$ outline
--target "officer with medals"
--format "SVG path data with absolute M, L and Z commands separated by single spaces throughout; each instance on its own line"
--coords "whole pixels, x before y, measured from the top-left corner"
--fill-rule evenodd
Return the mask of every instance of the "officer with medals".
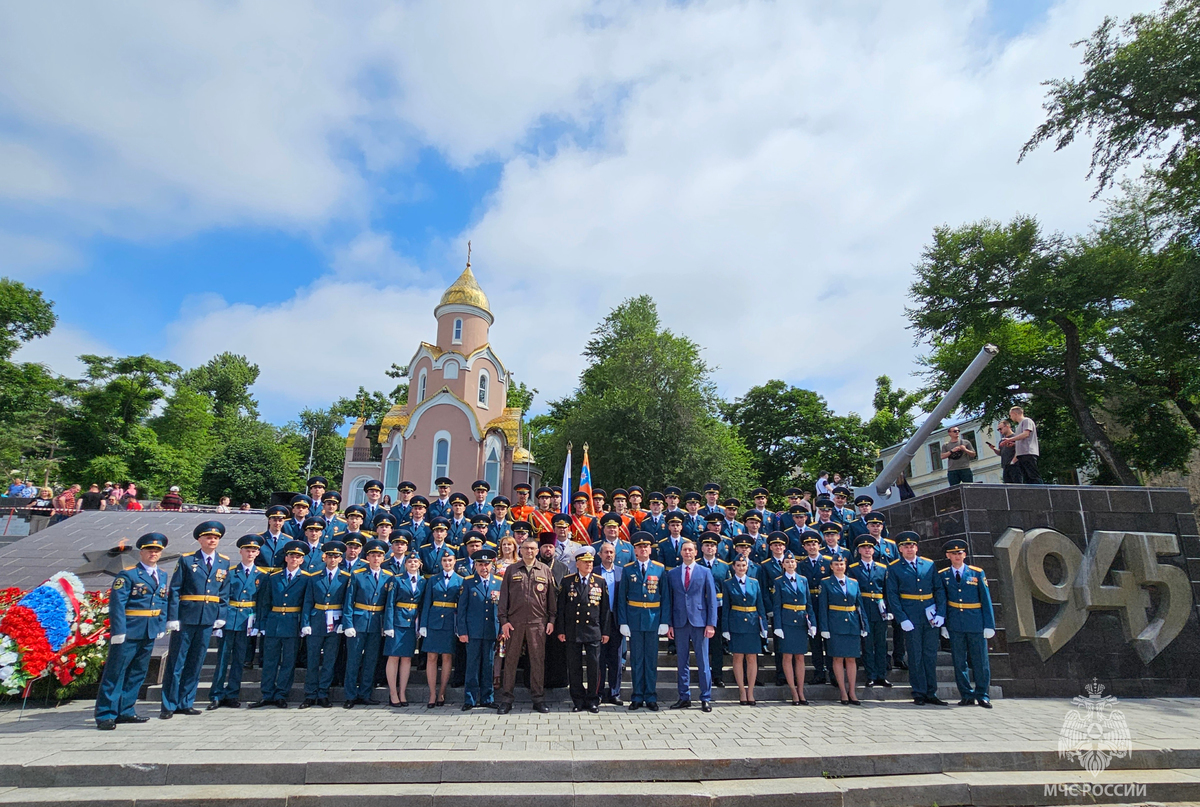
M 595 552 L 589 545 L 577 549 L 575 554 L 576 572 L 564 577 L 558 596 L 556 623 L 558 641 L 566 644 L 567 652 L 569 688 L 574 713 L 587 710 L 593 713 L 599 713 L 601 676 L 600 659 L 601 646 L 613 640 L 613 622 L 605 579 L 601 576 L 592 574 Z M 583 675 L 586 663 L 586 681 Z
M 342 614 L 347 656 L 344 685 L 345 697 L 344 708 L 349 709 L 358 704 L 365 705 L 377 703 L 371 696 L 374 685 L 377 664 L 382 645 L 384 612 L 393 574 L 381 568 L 389 546 L 377 539 L 371 539 L 363 546 L 367 564 L 353 570 L 345 588 Z
M 885 594 L 889 611 L 894 614 L 904 633 L 914 705 L 948 705 L 937 696 L 936 666 L 938 647 L 938 631 L 945 619 L 938 615 L 934 592 L 936 571 L 932 560 L 918 556 L 918 533 L 906 530 L 895 538 L 902 557 L 889 565 Z
M 193 707 L 212 631 L 225 625 L 229 599 L 229 559 L 216 551 L 225 530 L 224 525 L 216 521 L 205 521 L 193 530 L 194 539 L 200 543 L 200 549 L 193 554 L 181 556 L 170 581 L 166 629 L 171 634 L 163 677 L 161 719 L 170 719 L 174 714 L 197 715 L 201 712 Z
M 945 620 L 941 630 L 942 636 L 949 639 L 956 683 L 961 697 L 960 706 L 977 705 L 990 709 L 990 668 L 987 643 L 995 634 L 994 614 L 988 584 L 982 568 L 966 565 L 967 543 L 964 539 L 952 539 L 943 546 L 951 566 L 938 571 L 934 591 L 938 616 Z M 972 688 L 971 675 L 975 680 Z
M 474 567 L 474 573 L 464 577 L 459 593 L 455 621 L 455 632 L 460 643 L 465 646 L 464 702 L 461 710 L 466 711 L 477 706 L 492 708 L 496 706 L 494 694 L 494 667 L 495 647 L 499 630 L 497 610 L 502 582 L 492 572 L 492 565 L 497 555 L 495 549 L 481 547 L 482 535 L 471 534 L 467 542 L 477 546 L 470 557 Z
M 821 539 L 818 533 L 810 529 L 802 531 L 801 542 L 806 554 L 798 560 L 797 572 L 806 579 L 812 602 L 810 606 L 815 622 L 821 582 L 831 574 L 830 564 L 833 557 L 820 554 Z M 823 638 L 819 634 L 811 638 L 810 647 L 812 656 L 813 676 L 812 685 L 819 685 L 833 680 L 830 667 L 832 662 L 825 658 Z
M 892 683 L 886 679 L 887 665 L 887 654 L 886 637 L 888 623 L 894 616 L 887 610 L 885 598 L 888 559 L 879 562 L 875 557 L 876 545 L 874 540 L 868 533 L 859 537 L 857 546 L 858 560 L 848 566 L 847 573 L 858 582 L 866 613 L 869 635 L 863 640 L 863 662 L 866 678 L 865 687 L 870 688 L 876 685 L 891 689 Z
M 208 711 L 222 707 L 235 708 L 240 707 L 240 693 L 243 671 L 248 652 L 250 635 L 256 633 L 255 620 L 258 592 L 266 574 L 255 565 L 262 539 L 259 535 L 249 534 L 239 538 L 237 544 L 241 562 L 231 568 L 229 574 L 229 604 L 225 627 L 213 631 L 214 636 L 220 634 L 213 681 L 210 690 Z
M 630 652 L 630 665 L 632 677 L 632 692 L 629 710 L 634 711 L 644 706 L 652 711 L 657 711 L 657 677 L 658 637 L 667 635 L 669 625 L 663 618 L 663 610 L 669 611 L 669 595 L 667 587 L 660 584 L 666 571 L 664 565 L 650 559 L 653 540 L 649 533 L 638 531 L 631 537 L 636 559 L 623 567 L 620 595 L 617 599 L 617 618 L 621 635 L 626 638 Z
M 283 548 L 291 539 L 283 530 L 284 523 L 291 516 L 288 508 L 282 505 L 272 505 L 266 509 L 265 514 L 267 521 L 267 530 L 260 534 L 262 543 L 257 560 L 258 566 L 267 572 L 284 567 Z
M 490 517 L 493 511 L 493 507 L 487 501 L 487 496 L 491 488 L 490 484 L 485 480 L 476 480 L 471 487 L 475 497 L 475 501 L 466 506 L 465 515 L 468 519 L 473 519 L 474 516 L 482 514 Z
M 343 627 L 341 623 L 346 591 L 352 574 L 340 567 L 347 545 L 334 539 L 322 545 L 323 568 L 303 572 L 308 580 L 301 615 L 300 635 L 307 638 L 307 669 L 305 685 L 305 696 L 300 709 L 314 707 L 331 708 L 330 694 Z
M 113 730 L 118 723 L 143 724 L 148 719 L 137 714 L 135 708 L 137 697 L 146 675 L 155 639 L 163 635 L 166 627 L 168 602 L 168 579 L 156 564 L 169 540 L 160 533 L 147 533 L 138 538 L 135 545 L 140 555 L 138 566 L 120 571 L 114 578 L 109 598 L 110 648 L 100 682 L 94 712 L 98 730 Z
M 300 633 L 300 621 L 308 579 L 301 569 L 307 555 L 307 547 L 304 542 L 292 540 L 284 545 L 281 552 L 284 568 L 272 572 L 261 585 L 258 598 L 256 623 L 263 638 L 263 665 L 261 681 L 261 699 L 249 708 L 260 708 L 271 705 L 286 709 L 293 681 Z
M 701 555 L 696 561 L 709 570 L 713 577 L 716 592 L 718 625 L 721 624 L 721 609 L 723 608 L 724 584 L 732 573 L 730 565 L 717 556 L 721 540 L 720 533 L 712 529 L 703 533 L 700 540 Z M 723 670 L 724 662 L 724 640 L 719 631 L 709 641 L 708 652 L 713 686 L 724 688 Z

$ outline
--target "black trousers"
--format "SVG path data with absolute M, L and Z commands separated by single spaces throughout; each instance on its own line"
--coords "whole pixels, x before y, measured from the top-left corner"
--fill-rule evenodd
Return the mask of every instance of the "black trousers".
M 602 694 L 616 698 L 620 696 L 622 670 L 623 666 L 622 652 L 624 648 L 624 638 L 619 635 L 610 638 L 609 642 L 601 645 L 601 680 Z
M 1017 464 L 1020 469 L 1022 477 L 1023 484 L 1045 484 L 1038 470 L 1038 455 L 1027 455 L 1017 455 Z
M 1003 475 L 1002 479 L 1005 484 L 1021 484 L 1024 480 L 1019 466 L 1011 463 L 1003 467 Z
M 600 692 L 601 667 L 600 662 L 601 642 L 573 642 L 567 641 L 566 647 L 569 689 L 573 705 L 577 707 L 588 708 L 594 705 L 598 706 L 600 701 Z M 586 684 L 584 673 L 586 663 Z

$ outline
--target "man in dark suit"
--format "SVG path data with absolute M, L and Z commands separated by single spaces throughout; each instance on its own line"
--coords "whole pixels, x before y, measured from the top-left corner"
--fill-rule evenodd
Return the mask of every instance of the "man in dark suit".
M 620 698 L 620 693 L 625 645 L 624 637 L 615 635 L 601 647 L 601 702 L 621 706 L 622 702 Z M 614 615 L 616 611 L 616 597 L 621 581 L 623 569 L 616 561 L 616 551 L 614 545 L 606 541 L 600 545 L 599 553 L 600 565 L 594 568 L 594 573 L 604 579 L 607 588 L 610 610 Z
M 675 709 L 689 708 L 691 704 L 689 657 L 689 641 L 695 653 L 700 681 L 701 708 L 705 712 L 711 712 L 712 680 L 707 641 L 714 636 L 717 620 L 717 604 L 715 582 L 710 570 L 703 565 L 696 563 L 697 545 L 689 540 L 680 545 L 681 564 L 666 572 L 666 584 L 669 590 L 670 608 L 668 637 L 674 639 L 678 648 L 677 659 L 679 700 L 671 707 Z
M 557 617 L 558 641 L 566 647 L 570 693 L 573 704 L 573 712 L 587 711 L 599 713 L 601 675 L 600 662 L 601 645 L 610 643 L 614 632 L 610 602 L 604 577 L 592 574 L 594 551 L 589 545 L 576 550 L 577 572 L 564 577 L 558 596 Z M 587 671 L 586 684 L 584 676 L 585 660 Z

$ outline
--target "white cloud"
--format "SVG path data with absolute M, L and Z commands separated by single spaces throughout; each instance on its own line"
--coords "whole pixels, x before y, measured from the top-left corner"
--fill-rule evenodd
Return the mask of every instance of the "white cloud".
M 78 360 L 78 356 L 88 354 L 104 356 L 123 355 L 104 342 L 95 338 L 84 330 L 69 325 L 59 324 L 47 336 L 36 339 L 23 345 L 14 354 L 14 361 L 40 363 L 45 365 L 55 373 L 73 378 L 81 377 L 86 367 Z

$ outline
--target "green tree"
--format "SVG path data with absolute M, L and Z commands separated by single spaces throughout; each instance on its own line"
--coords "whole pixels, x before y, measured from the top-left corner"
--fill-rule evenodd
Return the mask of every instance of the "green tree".
M 182 383 L 211 398 L 213 415 L 221 421 L 239 418 L 257 419 L 258 415 L 257 402 L 250 393 L 250 388 L 256 381 L 260 372 L 257 364 L 251 364 L 245 356 L 225 352 L 215 357 L 204 365 L 187 371 L 181 378 Z
M 506 407 L 519 409 L 523 413 L 528 412 L 538 391 L 536 388 L 528 388 L 524 382 L 514 383 L 510 382 L 506 392 Z
M 288 423 L 282 430 L 285 441 L 297 455 L 301 457 L 302 466 L 307 467 L 310 451 L 312 455 L 311 475 L 324 475 L 329 481 L 331 490 L 341 489 L 345 453 L 345 438 L 336 431 L 343 425 L 345 417 L 331 409 L 306 409 L 300 412 L 297 420 Z
M 914 412 L 920 404 L 921 398 L 919 393 L 911 393 L 901 388 L 893 388 L 891 378 L 885 374 L 876 378 L 876 389 L 873 400 L 874 414 L 866 425 L 867 436 L 875 445 L 882 449 L 905 441 L 916 431 Z
M 583 353 L 588 362 L 573 395 L 550 403 L 550 413 L 530 420 L 535 457 L 551 477 L 563 464 L 568 441 L 579 451 L 584 443 L 589 443 L 594 484 L 609 487 L 638 483 L 650 489 L 671 484 L 693 489 L 710 480 L 721 482 L 731 492 L 743 491 L 750 485 L 750 455 L 719 416 L 718 400 L 698 345 L 661 327 L 654 301 L 645 295 L 624 301 L 596 328 Z
M 8 361 L 19 346 L 27 342 L 49 334 L 56 323 L 56 316 L 53 312 L 53 304 L 45 300 L 40 291 L 28 288 L 23 284 L 5 277 L 0 277 L 0 360 Z
M 276 429 L 268 424 L 244 418 L 225 444 L 219 448 L 203 470 L 200 483 L 201 495 L 209 501 L 217 501 L 221 495 L 229 495 L 234 502 L 247 502 L 259 506 L 266 504 L 272 492 L 300 491 L 304 481 L 299 472 L 304 461 Z

